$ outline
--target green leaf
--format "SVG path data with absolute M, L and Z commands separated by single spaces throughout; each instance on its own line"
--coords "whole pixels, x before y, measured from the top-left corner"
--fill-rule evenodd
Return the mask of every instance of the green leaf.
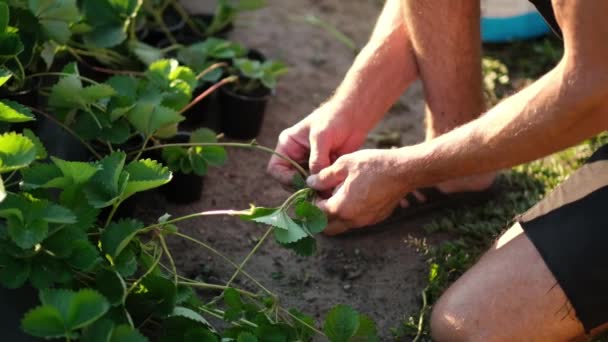
M 51 93 L 48 99 L 49 106 L 56 108 L 64 108 L 71 109 L 75 107 L 78 108 L 83 108 L 83 102 L 80 96 L 83 87 L 81 82 L 77 75 L 70 75 L 61 78 L 51 89 Z
M 0 32 L 6 32 L 9 22 L 9 8 L 7 4 L 5 3 L 0 3 Z
M 264 216 L 259 216 L 251 219 L 256 222 L 265 224 L 281 229 L 288 231 L 292 229 L 301 229 L 289 216 L 286 212 L 280 209 L 277 209 Z M 258 211 L 263 208 L 256 208 Z
M 96 282 L 96 288 L 109 300 L 110 304 L 114 306 L 123 305 L 126 299 L 127 293 L 126 283 L 125 282 L 118 272 L 111 270 L 103 270 L 98 272 L 95 278 Z
M 63 160 L 56 157 L 51 157 L 51 159 L 61 172 L 65 178 L 69 180 L 71 184 L 81 185 L 86 183 L 92 178 L 94 174 L 98 172 L 102 167 L 93 163 L 80 162 L 68 161 Z
M 99 163 L 102 169 L 95 174 L 85 188 L 85 193 L 91 205 L 96 208 L 102 208 L 113 204 L 118 200 L 125 190 L 129 176 L 129 173 L 123 171 L 126 155 L 124 152 L 115 152 L 103 158 Z
M 131 219 L 129 220 L 122 220 L 118 222 L 111 223 L 103 232 L 101 238 L 102 247 L 105 253 L 109 255 L 114 259 L 116 259 L 124 249 L 131 241 L 138 232 L 138 231 L 144 227 L 143 223 L 136 220 Z
M 136 40 L 131 40 L 133 41 L 129 41 L 129 48 L 132 53 L 142 62 L 146 65 L 149 65 L 165 57 L 163 51 L 154 47 L 144 43 Z
M 84 39 L 86 44 L 96 48 L 108 48 L 113 47 L 122 43 L 127 37 L 126 33 L 122 26 L 100 26 L 93 28 L 93 30 L 89 32 L 84 35 Z
M 70 24 L 79 20 L 80 15 L 75 0 L 28 0 L 28 7 L 37 18 L 39 18 L 40 23 L 47 35 L 58 42 L 63 44 L 67 42 L 71 35 L 70 28 Z
M 227 307 L 234 309 L 241 309 L 243 304 L 241 300 L 240 295 L 236 290 L 232 288 L 229 288 L 224 291 L 223 296 L 224 302 Z
M 139 131 L 147 136 L 152 135 L 161 128 L 172 124 L 176 124 L 186 119 L 173 109 L 160 105 L 154 101 L 144 100 L 140 100 L 126 115 L 127 120 Z
M 125 169 L 129 174 L 129 178 L 124 192 L 122 198 L 124 199 L 136 193 L 156 188 L 167 183 L 171 180 L 172 175 L 168 168 L 154 160 L 150 159 L 146 159 L 144 160 L 139 160 L 131 162 Z
M 30 274 L 30 263 L 23 259 L 15 259 L 11 257 L 7 256 L 2 256 L 0 259 L 0 265 L 2 266 L 0 269 L 0 283 L 4 286 L 10 289 L 15 289 L 21 287 L 27 280 Z
M 41 306 L 27 312 L 21 323 L 23 330 L 29 334 L 37 337 L 48 338 L 56 338 L 63 337 L 67 335 L 70 336 L 68 332 L 65 331 L 63 320 L 59 311 L 55 308 L 47 306 Z
M 15 123 L 26 122 L 35 120 L 35 117 L 32 113 L 30 109 L 16 102 L 8 100 L 2 100 L 0 103 L 0 121 Z
M 96 321 L 90 325 L 85 328 L 81 337 L 80 342 L 110 342 L 111 337 L 114 329 L 114 323 L 110 320 L 106 318 L 101 319 Z
M 18 246 L 24 249 L 28 249 L 43 241 L 48 233 L 48 222 L 41 219 L 35 219 L 25 223 L 19 222 L 10 216 L 7 221 L 8 223 L 8 231 L 11 238 Z
M 114 260 L 115 268 L 121 276 L 125 277 L 125 278 L 133 276 L 137 270 L 138 266 L 137 258 L 135 254 L 131 248 L 127 248 Z
M 219 340 L 217 336 L 207 329 L 201 328 L 195 328 L 186 332 L 184 336 L 184 342 L 218 342 Z
M 302 201 L 296 205 L 295 210 L 296 214 L 311 234 L 316 234 L 321 232 L 327 227 L 328 221 L 326 216 L 319 208 L 312 204 L 306 201 Z
M 0 135 L 0 173 L 13 171 L 27 166 L 36 159 L 37 151 L 36 147 L 32 141 L 23 135 L 13 132 L 9 132 L 4 134 Z
M 72 279 L 72 272 L 66 264 L 56 259 L 40 256 L 36 256 L 31 263 L 30 282 L 33 287 L 40 289 L 45 289 L 50 287 L 57 283 L 65 283 L 71 279 Z
M 143 290 L 130 294 L 127 300 L 127 305 L 131 311 L 143 315 L 148 315 L 152 314 L 163 317 L 170 314 L 174 311 L 177 295 L 177 289 L 173 281 L 161 276 L 149 275 L 143 279 L 141 283 Z
M 297 242 L 309 236 L 307 232 L 302 229 L 301 227 L 294 223 L 288 230 L 280 229 L 275 229 L 274 232 L 275 238 L 279 243 L 284 244 L 289 244 Z
M 71 266 L 79 270 L 86 271 L 90 270 L 101 261 L 100 255 L 98 250 L 88 241 L 83 240 L 79 240 L 74 242 L 72 252 L 68 261 Z
M 348 342 L 356 333 L 359 327 L 359 314 L 351 308 L 345 305 L 337 305 L 327 315 L 324 326 L 324 331 L 331 342 Z
M 49 338 L 60 337 L 64 336 L 74 338 L 74 331 L 90 324 L 105 314 L 109 310 L 109 305 L 106 299 L 97 292 L 90 289 L 84 289 L 77 292 L 66 290 L 53 290 L 49 289 L 41 291 L 40 298 L 43 305 L 38 307 L 27 313 L 22 322 L 23 329 L 27 332 L 35 336 Z
M 24 129 L 23 131 L 23 135 L 30 139 L 35 146 L 36 150 L 36 158 L 39 159 L 43 159 L 47 158 L 48 154 L 47 151 L 42 142 L 30 129 Z
M 94 103 L 102 99 L 110 97 L 116 94 L 116 92 L 113 87 L 105 84 L 97 84 L 86 87 L 82 90 L 80 95 L 86 103 Z
M 364 315 L 359 315 L 359 327 L 356 333 L 351 339 L 352 342 L 378 342 L 379 340 L 377 333 L 377 329 L 375 323 L 368 317 Z
M 109 342 L 148 342 L 148 339 L 139 332 L 131 327 L 127 325 L 120 325 L 115 328 L 112 334 L 112 336 Z
M 244 332 L 238 335 L 237 342 L 257 342 L 258 340 L 256 336 L 248 332 Z
M 59 168 L 52 164 L 35 163 L 26 168 L 21 170 L 22 178 L 22 188 L 25 190 L 32 190 L 40 188 L 63 187 L 69 185 L 64 178 Z
M 76 216 L 68 209 L 59 205 L 55 204 L 51 204 L 47 203 L 42 211 L 41 209 L 40 217 L 46 221 L 51 223 L 68 224 L 72 224 L 77 222 Z
M 285 248 L 293 250 L 297 254 L 301 256 L 311 256 L 315 254 L 317 248 L 316 245 L 316 241 L 314 237 L 308 236 L 292 243 L 280 244 Z
M 10 71 L 2 67 L 0 67 L 0 87 L 4 85 L 13 75 Z
M 175 307 L 173 312 L 168 316 L 171 317 L 181 317 L 186 318 L 192 321 L 200 323 L 206 326 L 211 327 L 211 324 L 203 317 L 198 313 L 188 308 L 177 306 L 179 307 Z
M 79 240 L 86 240 L 87 236 L 84 232 L 77 229 L 73 227 L 68 226 L 56 232 L 43 241 L 43 247 L 50 252 L 57 258 L 65 258 L 69 257 L 72 253 L 75 246 L 75 242 Z

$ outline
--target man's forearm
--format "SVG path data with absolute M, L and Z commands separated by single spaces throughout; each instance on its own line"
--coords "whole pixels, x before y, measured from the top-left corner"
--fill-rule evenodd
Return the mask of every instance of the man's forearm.
M 331 100 L 339 102 L 347 108 L 352 107 L 347 112 L 355 116 L 366 129 L 371 129 L 382 117 L 390 107 L 417 77 L 416 64 L 412 52 L 411 43 L 404 24 L 400 0 L 388 0 L 379 18 L 373 33 L 369 41 L 359 54 Z
M 564 60 L 556 68 L 527 88 L 499 104 L 482 117 L 437 138 L 414 147 L 406 147 L 401 150 L 404 162 L 404 170 L 413 167 L 417 169 L 418 179 L 407 180 L 417 186 L 428 186 L 450 179 L 493 171 L 527 162 L 560 150 L 592 136 L 608 128 L 608 105 L 605 100 L 607 93 L 605 72 L 595 72 L 574 67 L 575 63 L 570 63 Z M 411 169 L 404 174 L 412 175 Z

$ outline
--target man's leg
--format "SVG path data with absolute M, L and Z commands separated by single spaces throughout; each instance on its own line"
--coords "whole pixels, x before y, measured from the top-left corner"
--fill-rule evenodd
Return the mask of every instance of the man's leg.
M 438 342 L 449 341 L 483 341 L 487 342 L 500 341 L 582 341 L 586 339 L 585 332 L 564 292 L 519 224 L 516 224 L 504 234 L 486 254 L 468 271 L 449 288 L 435 305 L 431 320 L 431 330 L 433 338 Z M 601 331 L 605 326 L 593 329 L 592 334 Z
M 480 14 L 480 2 L 473 0 L 449 0 L 433 1 L 401 0 L 407 29 L 411 39 L 418 68 L 418 74 L 423 84 L 427 104 L 426 113 L 426 138 L 431 139 L 449 131 L 478 117 L 485 110 L 482 88 L 481 63 Z M 438 186 L 440 190 L 447 192 L 483 190 L 491 185 L 495 174 L 490 174 L 451 181 Z

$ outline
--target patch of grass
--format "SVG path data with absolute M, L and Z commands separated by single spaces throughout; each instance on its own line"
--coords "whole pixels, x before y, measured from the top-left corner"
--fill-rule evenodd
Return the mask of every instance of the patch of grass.
M 402 341 L 406 335 L 417 341 L 430 341 L 428 321 L 432 305 L 449 286 L 479 259 L 482 253 L 488 249 L 498 236 L 512 224 L 515 216 L 524 212 L 540 200 L 547 193 L 563 181 L 574 171 L 598 148 L 608 142 L 608 134 L 604 133 L 597 137 L 546 158 L 516 167 L 501 174 L 497 181 L 504 190 L 500 196 L 482 206 L 455 211 L 446 211 L 424 229 L 429 233 L 442 233 L 449 237 L 438 245 L 431 245 L 424 239 L 411 239 L 411 243 L 428 259 L 428 283 L 422 294 L 420 311 L 415 315 L 408 317 L 402 325 L 393 331 L 396 339 Z M 555 65 L 562 55 L 561 42 L 550 37 L 528 42 L 520 42 L 508 45 L 486 47 L 483 66 L 485 90 L 489 102 L 493 104 L 549 70 Z

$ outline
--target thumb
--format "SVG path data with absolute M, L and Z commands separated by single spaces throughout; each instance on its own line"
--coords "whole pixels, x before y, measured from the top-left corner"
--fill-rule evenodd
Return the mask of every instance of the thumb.
M 315 190 L 320 191 L 330 190 L 334 188 L 343 182 L 346 178 L 347 173 L 343 166 L 336 164 L 334 164 L 324 169 L 323 169 L 317 174 L 312 175 L 307 178 L 307 185 Z
M 312 174 L 316 174 L 330 165 L 331 163 L 329 153 L 330 155 L 330 145 L 325 133 L 321 133 L 319 134 L 311 134 L 310 141 L 310 148 L 309 167 Z

